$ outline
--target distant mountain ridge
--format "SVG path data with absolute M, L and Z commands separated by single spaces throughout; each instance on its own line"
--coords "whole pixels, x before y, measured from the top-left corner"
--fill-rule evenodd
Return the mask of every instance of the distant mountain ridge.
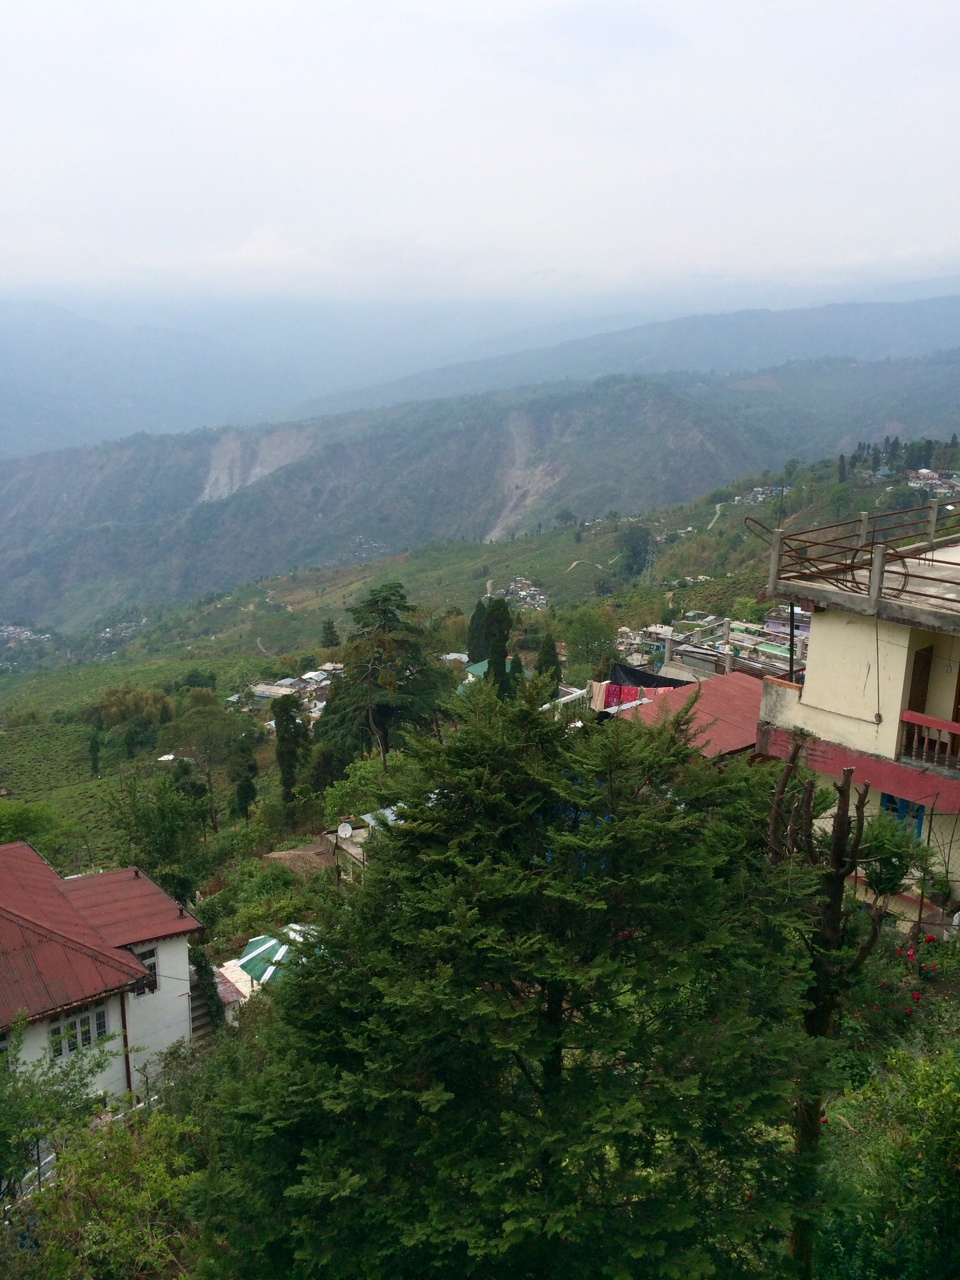
M 614 507 L 626 515 L 691 498 L 765 467 L 778 468 L 790 455 L 807 460 L 888 435 L 948 437 L 960 428 L 960 352 L 877 363 L 833 359 L 786 365 L 737 378 L 691 374 L 605 378 L 439 400 L 267 427 L 213 429 L 170 436 L 141 435 L 102 445 L 0 462 L 0 621 L 79 630 L 111 611 L 144 604 L 195 598 L 300 565 L 346 565 L 440 539 L 505 539 L 551 521 L 562 507 L 585 519 Z
M 223 340 L 185 329 L 142 324 L 124 327 L 91 320 L 51 304 L 0 302 L 0 457 L 15 457 L 145 432 L 166 433 L 224 424 L 296 419 L 570 380 L 576 382 L 614 374 L 637 375 L 675 371 L 742 373 L 797 360 L 840 358 L 871 360 L 920 356 L 960 347 L 960 295 L 905 302 L 842 304 L 802 309 L 725 312 L 650 323 L 517 352 L 516 344 L 532 340 L 515 331 L 487 344 L 507 354 L 452 364 L 391 381 L 381 380 L 389 371 L 421 368 L 439 352 L 463 350 L 464 344 L 430 333 L 422 314 L 409 341 L 401 342 L 398 315 L 368 338 L 366 360 L 356 358 L 365 349 L 358 315 L 352 315 L 353 329 L 338 336 L 333 309 L 323 322 L 305 312 L 300 329 L 280 307 L 272 330 L 268 306 L 257 332 L 223 331 Z M 380 384 L 333 395 L 314 394 L 374 367 Z M 565 332 L 590 332 L 594 322 L 568 320 Z M 557 332 L 542 323 L 527 334 Z
M 302 405 L 304 414 L 335 412 L 564 380 L 587 380 L 612 374 L 640 375 L 675 371 L 744 373 L 787 363 L 833 357 L 869 361 L 920 356 L 960 347 L 960 295 L 905 302 L 832 304 L 821 307 L 779 311 L 750 310 L 661 321 L 522 352 L 453 365 L 385 384 L 315 400 Z

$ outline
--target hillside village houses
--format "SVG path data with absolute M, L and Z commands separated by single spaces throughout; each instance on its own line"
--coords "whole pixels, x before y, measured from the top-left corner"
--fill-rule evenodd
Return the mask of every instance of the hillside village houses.
M 42 1058 L 65 1059 L 110 1037 L 111 1056 L 91 1086 L 113 1095 L 141 1090 L 157 1057 L 178 1040 L 191 1036 L 191 977 L 187 939 L 200 923 L 136 867 L 64 878 L 27 842 L 0 844 L 0 1054 L 9 1049 L 17 1022 L 23 1022 L 22 1058 L 26 1062 Z

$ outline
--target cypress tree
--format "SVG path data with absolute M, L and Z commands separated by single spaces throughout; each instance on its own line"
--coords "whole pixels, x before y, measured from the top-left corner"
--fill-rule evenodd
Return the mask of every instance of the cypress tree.
M 556 643 L 552 633 L 547 632 L 542 636 L 535 664 L 536 675 L 550 678 L 550 696 L 555 698 L 559 691 L 562 672 L 562 667 L 557 651 Z
M 507 657 L 509 637 L 512 624 L 512 617 L 506 600 L 498 597 L 490 600 L 486 610 L 485 621 L 488 667 L 487 676 L 502 699 L 508 697 L 510 690 Z
M 486 630 L 486 607 L 483 600 L 478 600 L 468 624 L 467 641 L 467 650 L 470 664 L 481 662 L 488 657 L 488 646 Z
M 524 679 L 524 669 L 522 661 L 518 653 L 515 651 L 512 656 L 508 674 L 510 696 L 515 698 L 522 686 Z
M 292 803 L 297 768 L 308 744 L 308 733 L 300 717 L 300 702 L 294 695 L 288 694 L 272 699 L 271 706 L 275 722 L 276 744 L 276 760 L 280 775 L 282 795 L 285 803 Z

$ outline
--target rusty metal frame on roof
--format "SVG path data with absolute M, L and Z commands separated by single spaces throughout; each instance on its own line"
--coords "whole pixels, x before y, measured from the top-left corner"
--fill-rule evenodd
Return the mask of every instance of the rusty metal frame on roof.
M 751 516 L 745 522 L 747 528 L 769 544 L 771 552 L 767 594 L 920 625 L 933 630 L 955 631 L 960 623 L 960 502 L 955 509 L 934 499 L 923 506 L 872 515 L 862 511 L 857 518 L 796 532 L 769 529 Z

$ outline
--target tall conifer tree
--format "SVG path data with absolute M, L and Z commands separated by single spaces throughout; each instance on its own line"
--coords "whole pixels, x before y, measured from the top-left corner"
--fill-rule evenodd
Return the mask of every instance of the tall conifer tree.
M 478 600 L 468 624 L 467 643 L 467 650 L 470 664 L 478 663 L 486 659 L 488 655 L 488 644 L 486 630 L 486 606 L 483 600 Z

